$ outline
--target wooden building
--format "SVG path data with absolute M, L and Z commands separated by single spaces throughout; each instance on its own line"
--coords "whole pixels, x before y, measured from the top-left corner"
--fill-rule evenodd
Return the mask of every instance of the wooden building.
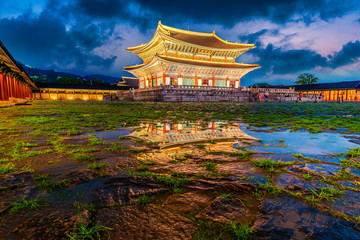
M 304 85 L 300 85 L 286 86 L 289 87 L 293 87 L 297 93 L 309 93 L 318 95 L 322 94 L 324 101 L 336 101 L 340 98 L 342 102 L 343 101 L 359 101 L 360 95 L 360 84 L 360 80 L 356 81 L 348 81 L 340 82 L 326 83 L 312 84 Z
M 101 101 L 108 100 L 106 101 L 117 100 L 116 94 L 120 91 L 123 90 L 128 90 L 131 88 L 128 86 L 120 86 L 108 84 L 95 84 L 91 85 L 83 84 L 85 85 L 73 84 L 67 84 L 45 83 L 37 83 L 38 90 L 33 93 L 33 99 L 54 100 L 68 100 L 97 101 Z
M 134 53 L 143 59 L 143 63 L 135 66 L 124 67 L 124 70 L 130 72 L 139 79 L 139 89 L 148 89 L 161 86 L 190 86 L 199 87 L 203 86 L 207 87 L 240 88 L 240 82 L 242 77 L 249 72 L 260 67 L 258 64 L 251 64 L 235 63 L 237 57 L 249 50 L 255 48 L 254 44 L 250 44 L 234 43 L 223 40 L 215 34 L 215 31 L 211 33 L 206 33 L 183 30 L 163 25 L 159 22 L 157 29 L 152 39 L 146 44 L 128 48 L 127 51 Z
M 32 82 L 22 67 L 16 61 L 5 47 L 0 40 L 0 101 L 17 102 L 22 99 L 32 98 L 32 90 L 36 89 L 36 85 Z

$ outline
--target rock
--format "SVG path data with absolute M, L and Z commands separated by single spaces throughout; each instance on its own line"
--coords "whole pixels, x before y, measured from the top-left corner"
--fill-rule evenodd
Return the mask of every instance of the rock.
M 237 199 L 230 199 L 221 197 L 217 197 L 208 207 L 195 216 L 195 218 L 213 221 L 227 223 L 230 221 L 241 221 L 248 217 L 250 212 L 248 208 L 244 204 L 241 200 Z
M 57 177 L 53 179 L 52 180 L 52 181 L 56 181 L 67 180 L 67 187 L 68 187 L 84 183 L 90 181 L 94 179 L 92 170 L 88 169 L 82 169 L 78 170 L 72 171 L 68 173 Z
M 139 177 L 129 177 L 118 177 L 110 178 L 104 181 L 104 185 L 97 187 L 93 195 L 93 201 L 96 206 L 101 207 L 105 207 L 111 205 L 126 205 L 135 202 L 140 195 L 152 195 L 162 193 L 168 190 L 165 188 L 155 180 L 151 178 Z
M 24 210 L 7 215 L 0 223 L 0 239 L 37 239 L 41 240 L 62 239 L 70 239 L 65 235 L 71 233 L 70 228 L 74 227 L 75 223 L 80 222 L 78 210 L 73 207 L 67 206 L 68 207 L 51 206 L 49 207 L 41 207 L 37 210 Z M 86 209 L 81 212 L 83 222 L 87 222 L 90 218 L 90 214 Z
M 32 173 L 28 171 L 23 171 L 25 172 L 19 172 L 5 175 L 5 176 L 0 177 L 0 192 L 8 189 L 12 189 L 18 187 L 26 181 L 30 181 L 33 177 L 33 175 Z
M 6 202 L 11 202 L 18 201 L 22 196 L 26 199 L 32 199 L 39 195 L 43 195 L 47 193 L 45 193 L 39 189 L 38 190 L 37 186 L 32 182 L 33 174 L 29 172 L 17 172 L 19 173 L 14 173 L 6 175 L 0 178 L 0 214 L 4 212 L 10 207 Z
M 344 191 L 343 195 L 337 198 L 332 201 L 326 201 L 320 202 L 323 204 L 336 211 L 337 211 L 347 214 L 345 215 L 353 216 L 355 217 L 360 216 L 360 203 L 359 201 L 360 197 L 360 193 L 358 193 L 350 191 Z
M 143 206 L 125 206 L 120 208 L 104 209 L 99 210 L 97 214 L 97 220 L 99 224 L 113 229 L 110 233 L 110 239 L 129 239 L 133 240 L 153 239 L 159 240 L 163 239 L 165 240 L 172 239 L 170 240 L 183 239 L 191 239 L 193 234 L 197 228 L 195 223 L 188 219 L 179 215 L 168 212 L 154 205 L 151 204 Z
M 203 167 L 193 164 L 185 164 L 178 163 L 174 164 L 160 164 L 150 167 L 149 167 L 152 172 L 163 173 L 173 173 L 171 172 L 183 173 L 188 175 L 203 174 L 207 173 L 207 170 Z
M 252 157 L 253 160 L 268 159 L 272 160 L 276 162 L 278 161 L 287 162 L 294 161 L 298 162 L 302 162 L 305 160 L 299 159 L 291 155 L 286 154 L 272 153 L 259 153 L 257 154 L 253 154 Z
M 305 180 L 297 176 L 291 175 L 293 174 L 283 173 L 285 174 L 276 175 L 272 178 L 274 178 L 274 185 L 278 186 L 283 189 L 288 190 L 295 192 L 305 193 L 311 193 L 310 189 L 315 189 L 318 187 L 332 187 L 332 186 L 318 181 L 312 180 Z
M 206 206 L 210 203 L 211 199 L 211 197 L 207 195 L 199 193 L 193 192 L 187 192 L 189 193 L 179 194 L 175 194 L 168 197 L 163 204 L 163 207 L 170 210 L 182 213 L 189 212 L 196 210 L 200 208 L 200 209 Z
M 240 180 L 228 178 L 222 177 L 224 178 L 215 178 L 201 179 L 192 181 L 186 185 L 188 188 L 200 190 L 208 190 L 223 191 L 227 191 L 239 193 L 250 193 L 256 188 L 255 184 L 245 182 Z
M 310 163 L 304 163 L 306 164 L 299 165 L 295 165 L 291 167 L 291 171 L 298 172 L 308 172 L 312 174 L 313 175 L 318 175 L 328 177 L 330 177 L 338 173 L 337 172 L 337 171 L 342 169 L 343 168 L 337 165 L 330 164 Z
M 218 172 L 224 174 L 228 174 L 231 176 L 250 176 L 248 175 L 257 176 L 261 176 L 266 175 L 263 170 L 255 166 L 249 162 L 234 162 L 230 163 L 226 163 L 218 165 L 217 168 Z
M 299 200 L 293 198 L 285 194 L 269 198 L 264 200 L 261 206 L 262 213 L 256 220 L 253 227 L 256 231 L 253 237 L 255 239 L 325 239 L 360 239 L 360 227 L 356 225 L 356 223 L 336 218 L 329 213 L 320 211 L 312 207 L 305 204 Z

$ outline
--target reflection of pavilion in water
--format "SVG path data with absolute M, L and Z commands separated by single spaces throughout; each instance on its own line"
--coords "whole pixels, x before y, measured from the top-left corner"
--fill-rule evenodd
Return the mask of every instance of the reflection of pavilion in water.
M 172 145 L 208 141 L 210 140 L 215 141 L 219 141 L 232 139 L 236 138 L 237 139 L 256 140 L 257 139 L 248 135 L 241 130 L 240 130 L 238 125 L 228 125 L 223 121 L 216 121 L 212 122 L 205 123 L 197 122 L 168 123 L 146 124 L 141 124 L 140 127 L 141 127 L 139 131 L 134 131 L 131 135 L 135 137 L 144 139 L 148 141 L 163 143 L 163 147 Z

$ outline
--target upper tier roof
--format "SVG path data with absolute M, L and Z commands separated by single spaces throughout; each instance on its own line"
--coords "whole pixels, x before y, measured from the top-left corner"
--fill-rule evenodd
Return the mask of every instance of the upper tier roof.
M 159 30 L 168 35 L 172 38 L 185 42 L 192 44 L 198 45 L 211 48 L 224 49 L 239 49 L 255 47 L 253 44 L 244 44 L 228 42 L 222 39 L 215 34 L 215 30 L 211 33 L 207 33 L 191 31 L 184 30 L 171 27 L 163 25 L 159 21 Z
M 187 44 L 196 45 L 200 47 L 212 48 L 219 50 L 235 50 L 239 51 L 248 49 L 255 48 L 254 44 L 248 44 L 236 43 L 228 42 L 222 39 L 215 34 L 215 31 L 211 33 L 207 33 L 191 31 L 179 29 L 163 25 L 162 26 L 160 20 L 155 34 L 153 38 L 149 43 L 141 45 L 135 47 L 131 47 L 126 50 L 131 51 L 138 51 L 146 48 L 152 45 L 154 41 L 156 41 L 158 36 L 161 38 L 168 40 L 172 40 L 176 42 Z
M 122 69 L 126 71 L 138 69 L 148 66 L 152 65 L 155 61 L 160 60 L 158 61 L 164 62 L 168 64 L 183 64 L 198 67 L 216 68 L 233 69 L 253 69 L 261 67 L 257 64 L 249 64 L 231 63 L 219 62 L 205 61 L 188 59 L 172 57 L 168 56 L 161 55 L 156 55 L 153 59 L 152 61 L 138 65 L 125 67 Z

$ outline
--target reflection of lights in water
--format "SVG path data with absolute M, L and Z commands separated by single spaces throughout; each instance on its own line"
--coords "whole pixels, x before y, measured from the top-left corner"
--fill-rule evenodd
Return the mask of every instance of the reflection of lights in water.
M 241 130 L 239 128 L 238 124 L 231 125 L 226 122 L 222 121 L 206 122 L 189 122 L 171 123 L 169 122 L 153 124 L 141 124 L 140 129 L 132 134 L 135 138 L 136 137 L 143 139 L 147 141 L 163 143 L 162 147 L 180 144 L 184 144 L 198 142 L 203 142 L 222 141 L 237 138 L 250 140 L 256 140 L 256 139 L 246 134 Z

